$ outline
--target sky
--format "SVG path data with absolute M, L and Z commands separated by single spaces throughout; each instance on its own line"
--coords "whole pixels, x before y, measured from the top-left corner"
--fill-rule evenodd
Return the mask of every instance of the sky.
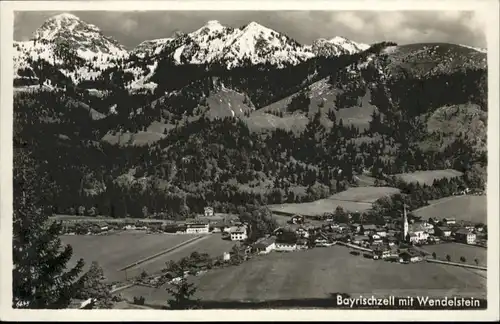
M 111 36 L 127 48 L 133 48 L 144 40 L 169 37 L 176 31 L 191 32 L 203 26 L 210 20 L 217 20 L 225 26 L 240 27 L 253 21 L 287 35 L 304 44 L 311 44 L 315 39 L 342 36 L 354 41 L 370 44 L 382 41 L 393 41 L 399 44 L 426 42 L 445 42 L 486 48 L 484 20 L 477 12 L 471 11 L 169 11 L 144 11 L 140 12 L 100 11 L 69 11 L 81 19 L 100 28 L 105 35 Z M 58 11 L 46 11 L 28 12 L 15 12 L 14 31 L 14 40 L 27 40 L 38 27 L 47 19 L 62 12 Z

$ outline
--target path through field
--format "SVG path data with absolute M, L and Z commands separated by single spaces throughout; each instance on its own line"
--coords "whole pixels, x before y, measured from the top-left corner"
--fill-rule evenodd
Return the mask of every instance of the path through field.
M 93 261 L 97 261 L 104 271 L 105 277 L 110 281 L 118 281 L 127 280 L 126 275 L 130 275 L 119 270 L 142 259 L 178 245 L 188 240 L 196 237 L 196 235 L 154 234 L 150 234 L 135 232 L 122 232 L 122 233 L 110 235 L 79 235 L 61 236 L 62 243 L 71 245 L 73 249 L 73 256 L 70 262 L 70 266 L 76 264 L 78 259 L 83 258 L 85 262 L 85 267 L 84 272 L 88 269 Z
M 189 256 L 192 252 L 207 253 L 212 257 L 222 256 L 223 253 L 230 251 L 235 242 L 224 240 L 223 241 L 220 234 L 209 234 L 208 235 L 204 235 L 199 239 L 189 243 L 138 265 L 127 269 L 126 273 L 128 277 L 138 275 L 144 270 L 149 274 L 153 274 L 160 273 L 162 269 L 164 269 L 167 262 L 172 261 L 179 261 L 181 258 Z

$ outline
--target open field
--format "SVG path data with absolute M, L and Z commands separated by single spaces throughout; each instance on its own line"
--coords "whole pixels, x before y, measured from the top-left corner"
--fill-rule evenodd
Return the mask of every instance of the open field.
M 469 195 L 465 195 L 461 196 L 455 196 L 443 198 L 438 200 L 430 201 L 428 206 L 425 206 L 414 211 L 412 213 L 426 220 L 431 217 L 440 219 L 445 218 L 456 218 L 457 221 L 470 221 L 474 223 L 487 223 L 487 198 L 485 195 L 481 196 Z
M 313 298 L 327 298 L 336 293 L 347 293 L 353 296 L 387 296 L 391 295 L 406 296 L 463 296 L 486 297 L 486 273 L 480 275 L 467 269 L 424 262 L 406 265 L 373 260 L 349 254 L 350 250 L 344 247 L 336 246 L 328 248 L 318 248 L 306 251 L 287 253 L 273 253 L 255 258 L 238 266 L 213 270 L 192 279 L 196 282 L 198 289 L 196 296 L 206 302 L 211 301 L 271 301 L 297 299 L 302 300 Z M 148 304 L 164 305 L 169 297 L 164 288 L 157 289 L 135 286 L 119 292 L 127 299 L 131 299 L 135 296 L 144 296 Z
M 128 277 L 139 275 L 144 269 L 148 274 L 152 274 L 160 272 L 168 261 L 177 261 L 188 256 L 195 251 L 199 253 L 208 253 L 210 256 L 215 257 L 222 256 L 224 252 L 229 252 L 233 246 L 238 243 L 232 241 L 222 240 L 221 235 L 219 234 L 210 234 L 204 236 L 200 239 L 178 248 L 173 251 L 133 267 L 126 270 Z
M 463 173 L 452 169 L 446 169 L 444 170 L 438 170 L 418 171 L 410 173 L 396 174 L 395 176 L 400 178 L 404 181 L 409 183 L 413 182 L 417 182 L 423 184 L 432 185 L 434 180 L 439 179 L 448 178 L 453 178 L 457 177 L 462 176 Z
M 440 243 L 442 244 L 430 245 L 424 246 L 423 249 L 431 253 L 435 252 L 438 260 L 446 260 L 446 255 L 450 255 L 452 263 L 453 262 L 461 263 L 460 258 L 462 256 L 466 258 L 466 262 L 464 263 L 475 265 L 474 259 L 478 258 L 478 266 L 487 266 L 487 250 L 486 248 L 462 244 L 452 243 Z
M 70 244 L 73 249 L 73 257 L 70 262 L 70 265 L 75 265 L 78 259 L 83 258 L 86 264 L 84 270 L 87 270 L 93 261 L 97 261 L 102 268 L 108 281 L 117 281 L 125 279 L 125 274 L 118 270 L 124 267 L 154 254 L 175 246 L 197 236 L 185 234 L 180 235 L 170 234 L 152 234 L 123 232 L 119 234 L 109 235 L 82 235 L 62 236 L 61 239 L 64 244 Z
M 314 216 L 321 215 L 328 212 L 332 213 L 339 206 L 345 210 L 355 212 L 355 211 L 362 212 L 366 211 L 370 209 L 374 201 L 385 196 L 389 196 L 400 192 L 399 189 L 390 187 L 355 187 L 331 196 L 327 198 L 318 200 L 313 202 L 295 204 L 295 203 L 272 205 L 268 206 L 271 211 L 284 214 L 299 214 L 307 216 Z

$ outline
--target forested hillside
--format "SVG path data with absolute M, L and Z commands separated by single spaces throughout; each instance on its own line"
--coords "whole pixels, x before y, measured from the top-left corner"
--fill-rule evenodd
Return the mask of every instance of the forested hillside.
M 235 211 L 238 206 L 248 204 L 260 205 L 317 200 L 359 184 L 357 176 L 363 174 L 383 180 L 394 174 L 416 171 L 452 168 L 467 174 L 471 183 L 483 188 L 486 178 L 487 76 L 486 55 L 472 49 L 450 44 L 419 44 L 400 46 L 386 41 L 355 53 L 325 56 L 320 55 L 278 66 L 272 61 L 243 60 L 236 66 L 216 61 L 179 64 L 172 55 L 157 55 L 153 50 L 109 60 L 108 65 L 89 77 L 67 77 L 68 61 L 91 70 L 95 65 L 84 63 L 71 48 L 60 51 L 61 62 L 51 62 L 41 58 L 28 60 L 15 80 L 16 89 L 14 104 L 16 145 L 27 145 L 40 169 L 53 183 L 45 198 L 54 213 L 182 219 L 210 204 L 220 212 Z M 157 46 L 177 46 L 175 41 L 163 43 Z

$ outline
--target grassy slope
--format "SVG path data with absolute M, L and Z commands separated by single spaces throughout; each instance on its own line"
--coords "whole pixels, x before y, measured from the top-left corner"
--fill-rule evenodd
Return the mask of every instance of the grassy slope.
M 368 297 L 373 296 L 463 296 L 486 297 L 486 279 L 465 269 L 423 262 L 415 264 L 403 265 L 369 259 L 349 254 L 349 249 L 338 246 L 328 248 L 318 248 L 307 251 L 288 253 L 278 253 L 274 252 L 269 255 L 258 257 L 239 266 L 213 270 L 193 280 L 198 283 L 197 297 L 205 301 L 252 301 L 321 298 L 327 298 L 336 293 L 348 293 L 353 297 L 362 295 Z M 125 298 L 131 299 L 135 296 L 145 296 L 147 303 L 162 304 L 169 297 L 164 288 L 154 289 L 143 287 L 132 287 L 121 292 Z M 356 269 L 354 274 L 351 269 Z
M 321 121 L 324 126 L 328 128 L 332 126 L 332 122 L 325 116 L 328 111 L 336 109 L 335 104 L 335 100 L 336 96 L 341 90 L 332 87 L 326 78 L 312 84 L 306 88 L 308 94 L 311 100 L 307 113 L 299 112 L 287 113 L 287 107 L 294 95 L 291 95 L 255 111 L 247 121 L 248 125 L 252 130 L 257 132 L 279 128 L 300 132 L 305 128 L 309 119 L 319 110 L 323 113 Z M 337 119 L 343 119 L 344 125 L 354 125 L 361 129 L 367 128 L 374 106 L 370 105 L 370 93 L 368 92 L 362 99 L 361 106 L 340 109 L 335 111 Z M 278 117 L 267 112 L 283 112 L 283 117 Z
M 465 196 L 457 196 L 444 198 L 429 202 L 430 206 L 425 206 L 412 212 L 417 216 L 419 216 L 426 220 L 430 218 L 455 218 L 458 220 L 487 223 L 487 200 L 486 196 L 463 195 Z

